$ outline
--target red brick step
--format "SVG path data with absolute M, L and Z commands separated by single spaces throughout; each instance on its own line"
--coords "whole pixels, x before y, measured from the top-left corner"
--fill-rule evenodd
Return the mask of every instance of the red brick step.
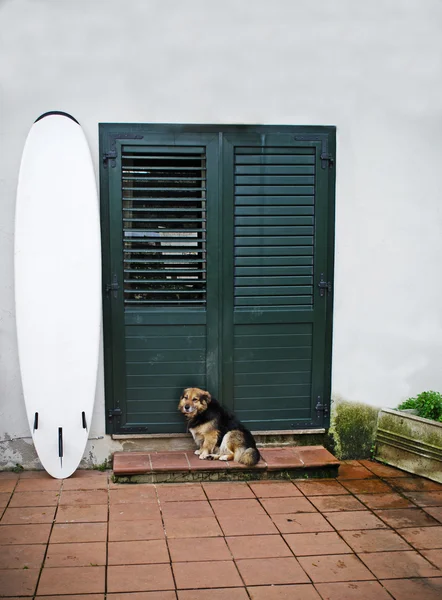
M 190 481 L 202 481 L 213 480 L 217 481 L 275 479 L 290 479 L 314 477 L 336 477 L 340 463 L 331 453 L 322 446 L 295 446 L 297 447 L 260 448 L 261 459 L 255 467 L 247 467 L 235 462 L 201 460 L 191 451 L 145 452 L 115 452 L 113 459 L 113 471 L 116 481 L 127 482 L 148 482 L 152 483 Z

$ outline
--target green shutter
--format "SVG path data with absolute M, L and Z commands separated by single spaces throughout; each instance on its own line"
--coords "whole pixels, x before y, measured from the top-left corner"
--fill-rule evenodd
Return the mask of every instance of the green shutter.
M 168 433 L 185 431 L 185 423 L 176 408 L 182 388 L 192 385 L 206 388 L 211 377 L 207 357 L 212 342 L 208 330 L 208 305 L 212 311 L 213 287 L 209 273 L 209 246 L 217 244 L 217 229 L 210 223 L 217 222 L 217 196 L 216 147 L 213 143 L 214 136 L 173 136 L 173 144 L 167 136 L 152 135 L 148 141 L 121 143 L 115 168 L 108 168 L 113 183 L 110 194 L 110 218 L 119 234 L 115 233 L 111 253 L 116 259 L 116 274 L 121 290 L 115 302 L 120 304 L 113 317 L 113 325 L 119 336 L 113 336 L 113 348 L 122 361 L 116 370 L 123 371 L 119 397 L 123 415 L 117 431 Z M 208 193 L 211 203 L 208 207 Z
M 109 418 L 109 432 L 171 433 L 185 431 L 185 424 L 176 407 L 182 389 L 190 385 L 206 388 L 226 406 L 232 409 L 251 429 L 272 430 L 320 427 L 328 421 L 317 407 L 329 403 L 331 334 L 331 295 L 319 289 L 318 282 L 332 278 L 333 254 L 333 174 L 324 158 L 324 142 L 333 153 L 333 130 L 324 128 L 315 136 L 306 137 L 306 132 L 297 128 L 190 126 L 101 126 L 101 145 L 104 161 L 101 173 L 104 284 L 109 287 L 104 299 L 106 407 L 122 414 Z
M 253 430 L 283 430 L 307 427 L 322 426 L 324 416 L 315 406 L 324 402 L 325 387 L 324 382 L 327 297 L 320 297 L 317 285 L 321 274 L 326 272 L 326 253 L 328 181 L 328 170 L 321 168 L 321 143 L 296 141 L 293 136 L 275 134 L 264 136 L 248 134 L 227 135 L 224 146 L 225 158 L 224 186 L 230 188 L 231 236 L 233 268 L 231 274 L 232 298 L 224 313 L 234 312 L 231 321 L 232 335 L 226 334 L 224 338 L 224 370 L 232 391 L 231 409 Z M 225 262 L 230 260 L 229 251 L 226 247 Z

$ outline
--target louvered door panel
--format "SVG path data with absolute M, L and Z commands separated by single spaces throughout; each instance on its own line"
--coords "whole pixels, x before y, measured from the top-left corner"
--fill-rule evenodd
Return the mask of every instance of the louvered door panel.
M 207 356 L 211 349 L 211 338 L 217 338 L 217 331 L 210 336 L 208 329 L 208 309 L 216 310 L 216 303 L 208 299 L 217 297 L 217 277 L 212 287 L 208 273 L 210 244 L 217 245 L 217 173 L 212 169 L 208 177 L 208 166 L 214 163 L 213 136 L 188 136 L 162 143 L 122 145 L 118 166 L 119 174 L 120 214 L 115 216 L 121 223 L 121 257 L 119 281 L 123 281 L 121 302 L 124 318 L 122 325 L 124 332 L 124 425 L 121 430 L 160 433 L 185 432 L 185 422 L 176 408 L 183 388 L 190 386 L 208 387 L 211 376 Z M 211 241 L 210 217 L 213 221 L 214 236 Z
M 317 236 L 321 226 L 317 213 L 317 187 L 322 175 L 317 145 L 296 143 L 288 135 L 261 136 L 229 136 L 229 159 L 232 163 L 233 247 L 232 300 L 233 319 L 232 368 L 226 367 L 232 379 L 234 412 L 252 429 L 270 429 L 281 430 L 313 426 L 317 420 L 314 408 L 318 385 L 317 374 L 322 368 L 316 340 L 323 327 L 324 307 L 316 302 L 315 278 L 319 263 L 316 256 Z
M 172 431 L 183 431 L 183 416 L 177 411 L 177 404 L 181 390 L 192 382 L 204 389 L 207 383 L 206 370 L 206 323 L 200 325 L 182 323 L 173 325 L 167 324 L 159 317 L 156 323 L 152 322 L 141 325 L 126 325 L 126 351 L 127 419 L 129 424 L 148 424 L 149 428 L 156 431 L 162 428 Z
M 206 302 L 206 243 L 207 239 L 206 174 L 206 158 L 202 147 L 185 152 L 178 147 L 175 152 L 166 152 L 160 148 L 143 152 L 124 152 L 122 160 L 123 225 L 124 247 L 124 299 L 126 307 L 131 305 L 150 306 L 204 306 Z
M 252 148 L 236 147 L 235 152 L 235 283 L 234 290 L 236 307 L 285 306 L 311 306 L 313 295 L 314 200 L 315 158 L 313 149 L 275 147 L 267 148 Z M 304 267 L 303 272 L 296 271 L 293 267 Z

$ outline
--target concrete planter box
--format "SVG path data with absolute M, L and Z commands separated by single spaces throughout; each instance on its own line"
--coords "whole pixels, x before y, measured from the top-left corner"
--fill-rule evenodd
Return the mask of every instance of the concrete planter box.
M 404 411 L 384 409 L 379 412 L 376 438 L 375 457 L 378 460 L 406 471 L 442 483 L 442 423 L 419 417 Z

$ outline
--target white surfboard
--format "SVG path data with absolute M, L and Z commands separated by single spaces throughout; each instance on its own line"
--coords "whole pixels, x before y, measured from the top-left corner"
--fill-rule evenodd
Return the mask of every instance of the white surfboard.
M 101 313 L 101 255 L 98 199 L 93 164 L 85 135 L 77 121 L 65 113 L 44 113 L 33 125 L 26 140 L 20 169 L 16 209 L 15 236 L 15 291 L 17 330 L 20 367 L 27 415 L 36 451 L 43 466 L 54 478 L 67 478 L 77 469 L 85 450 L 92 417 L 97 375 Z

